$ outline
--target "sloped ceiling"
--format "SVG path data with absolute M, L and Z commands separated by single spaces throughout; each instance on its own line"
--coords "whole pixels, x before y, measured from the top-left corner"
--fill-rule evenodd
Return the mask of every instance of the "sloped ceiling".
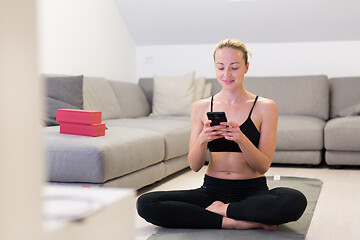
M 337 41 L 360 40 L 360 0 L 245 0 L 241 1 L 221 0 L 115 0 L 122 16 L 131 34 L 136 45 L 192 44 L 212 44 L 229 37 L 237 38 L 247 43 L 284 42 L 296 42 Z

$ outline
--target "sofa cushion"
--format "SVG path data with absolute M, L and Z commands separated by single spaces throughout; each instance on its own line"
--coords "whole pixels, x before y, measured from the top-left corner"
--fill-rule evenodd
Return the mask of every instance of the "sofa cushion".
M 275 151 L 275 153 L 273 159 L 273 163 L 288 164 L 306 164 L 317 165 L 321 163 L 322 159 L 322 151 L 320 150 L 309 150 L 305 151 L 295 150 L 294 151 L 290 150 L 282 150 L 280 151 Z
M 202 99 L 204 95 L 205 86 L 205 82 L 206 78 L 205 77 L 201 77 L 199 78 L 195 78 L 194 81 L 194 101 L 196 101 Z
M 337 114 L 336 113 L 336 117 L 340 117 L 355 116 L 360 116 L 360 104 L 355 104 L 357 105 L 353 105 L 342 110 Z
M 330 165 L 356 165 L 360 166 L 360 152 L 358 151 L 337 151 L 327 150 L 325 153 L 325 159 L 327 164 Z
M 114 92 L 120 106 L 122 113 L 122 117 L 126 118 L 146 116 L 150 114 L 150 106 L 143 91 L 142 90 L 139 85 L 132 83 L 116 81 L 109 81 L 110 84 Z
M 307 76 L 285 77 L 246 77 L 244 84 L 247 90 L 257 95 L 269 98 L 275 101 L 278 107 L 279 114 L 288 115 L 301 115 L 317 117 L 327 121 L 329 114 L 329 84 L 327 76 L 321 75 L 319 76 Z
M 121 109 L 114 92 L 111 87 L 109 81 L 103 78 L 93 77 L 84 77 L 84 109 L 87 110 L 101 111 L 103 120 L 109 119 L 120 118 L 122 115 Z
M 153 102 L 152 111 L 152 116 L 173 115 L 190 115 L 193 102 L 195 101 L 195 96 L 194 71 L 183 76 L 173 77 L 168 77 L 155 75 L 154 78 Z
M 108 180 L 113 179 L 157 163 L 162 161 L 164 156 L 164 140 L 161 135 L 151 130 L 121 127 L 112 127 L 107 130 L 105 136 L 99 137 L 91 137 L 62 134 L 59 133 L 59 126 L 44 128 L 45 132 L 46 157 L 48 162 L 48 180 L 62 182 L 81 182 L 102 183 Z
M 154 79 L 152 78 L 140 78 L 138 84 L 144 93 L 146 97 L 146 98 L 150 105 L 150 109 L 152 110 L 153 100 L 153 95 Z M 220 86 L 216 79 L 206 79 L 205 77 L 205 82 L 203 90 L 202 97 L 200 98 L 207 98 L 214 94 L 218 92 Z M 201 85 L 202 78 L 195 78 L 194 81 L 201 81 L 197 84 Z M 198 87 L 199 90 L 202 87 Z M 196 93 L 199 94 L 201 93 Z
M 203 98 L 207 98 L 211 96 L 212 94 L 212 84 L 210 83 L 205 83 L 203 94 L 202 98 L 205 99 Z
M 51 76 L 45 75 L 43 76 L 46 92 L 46 113 L 44 117 L 45 125 L 50 126 L 55 125 L 59 125 L 59 122 L 56 121 L 56 110 L 64 108 L 77 109 L 83 109 L 83 76 Z
M 105 122 L 107 127 L 110 128 L 118 126 L 125 126 L 129 128 L 144 129 L 151 130 L 163 136 L 165 145 L 165 152 L 164 159 L 166 160 L 183 155 L 188 153 L 189 142 L 190 134 L 190 121 L 184 121 L 182 117 L 178 120 L 174 117 L 175 118 L 151 117 L 144 117 L 142 118 L 130 119 L 128 118 L 124 119 L 108 120 Z
M 344 109 L 360 104 L 360 96 L 359 92 L 360 86 L 360 77 L 345 77 L 341 78 L 329 78 L 331 91 L 330 103 L 331 109 L 331 117 L 335 117 L 338 115 L 342 115 L 341 113 Z
M 353 105 L 342 110 L 338 113 L 337 113 L 335 117 L 339 117 L 356 116 L 360 116 L 360 104 L 355 104 L 357 105 Z
M 298 116 L 280 115 L 278 121 L 277 137 L 277 141 L 276 150 L 322 150 L 323 146 L 323 129 L 325 125 L 325 121 L 317 118 L 305 116 Z
M 148 102 L 149 102 L 151 111 L 152 111 L 153 99 L 153 93 L 154 79 L 152 78 L 140 78 L 138 84 L 144 93 L 146 97 Z
M 164 162 L 161 162 L 150 166 L 131 173 L 115 179 L 108 181 L 105 184 L 101 185 L 105 187 L 120 188 L 126 188 L 139 189 L 142 187 L 147 186 L 160 180 L 164 178 L 166 175 Z
M 325 138 L 325 146 L 326 150 L 350 151 L 360 151 L 360 116 L 349 116 L 351 117 L 336 118 L 329 120 L 326 125 L 324 130 Z
M 190 116 L 149 116 L 151 120 L 152 119 L 160 119 L 167 120 L 165 119 L 170 120 L 181 121 L 190 122 Z

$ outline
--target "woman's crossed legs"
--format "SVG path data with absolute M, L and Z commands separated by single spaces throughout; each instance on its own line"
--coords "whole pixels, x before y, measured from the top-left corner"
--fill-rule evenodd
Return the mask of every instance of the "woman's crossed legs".
M 276 225 L 296 220 L 300 218 L 306 207 L 307 202 L 305 196 L 300 192 L 296 190 L 287 188 L 277 188 L 257 193 L 240 201 L 227 203 L 222 199 L 215 198 L 205 187 L 192 190 L 153 192 L 145 194 L 139 197 L 137 205 L 139 215 L 149 222 L 159 226 L 175 228 L 226 228 L 239 229 L 262 228 L 266 230 L 276 230 Z

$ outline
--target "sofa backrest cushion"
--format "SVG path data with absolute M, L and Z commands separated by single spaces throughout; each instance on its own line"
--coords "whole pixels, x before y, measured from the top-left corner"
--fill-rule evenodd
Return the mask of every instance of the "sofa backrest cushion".
M 144 93 L 150 105 L 151 111 L 152 109 L 153 93 L 154 83 L 154 79 L 152 78 L 140 78 L 138 84 L 140 86 Z M 205 85 L 203 95 L 203 97 L 208 97 L 209 95 L 213 95 L 217 93 L 217 92 L 221 90 L 221 86 L 219 84 L 216 79 L 205 79 Z M 211 84 L 211 86 L 208 85 Z
M 211 94 L 212 95 L 214 95 L 221 91 L 221 87 L 222 88 L 217 79 L 215 78 L 208 78 L 207 80 L 206 78 L 206 83 L 210 83 L 212 85 Z
M 130 118 L 146 116 L 150 115 L 150 106 L 143 91 L 142 90 L 139 85 L 133 83 L 116 81 L 109 81 L 112 88 L 119 103 L 123 118 Z
M 326 121 L 329 117 L 329 82 L 327 76 L 323 75 L 317 75 L 315 76 L 292 76 L 288 77 L 284 76 L 280 77 L 246 77 L 244 83 L 245 88 L 254 94 L 274 100 L 278 107 L 279 114 L 290 115 L 301 115 L 317 117 Z
M 340 78 L 329 78 L 330 84 L 330 90 L 331 108 L 330 112 L 332 117 L 336 116 L 341 115 L 341 112 L 352 107 L 354 107 L 360 104 L 360 77 L 344 77 Z
M 195 89 L 194 78 L 195 72 L 193 71 L 181 76 L 171 76 L 173 77 L 166 76 L 154 75 L 154 88 L 153 95 L 152 116 L 185 116 L 191 114 L 192 105 L 195 99 Z
M 108 80 L 103 78 L 97 77 L 84 77 L 83 87 L 84 105 L 84 110 L 91 110 L 102 111 L 102 120 L 121 118 L 122 116 L 122 112 L 120 106 L 113 90 Z
M 154 82 L 153 78 L 140 78 L 138 84 L 144 93 L 148 102 L 149 102 L 150 108 L 152 108 L 153 92 L 153 88 Z
M 272 99 L 277 103 L 279 114 L 290 115 L 305 115 L 312 116 L 327 120 L 329 116 L 329 82 L 327 76 L 323 75 L 316 75 L 312 76 L 301 76 L 279 77 L 246 77 L 244 84 L 246 89 L 255 94 Z M 144 92 L 151 106 L 152 105 L 153 87 L 153 78 L 139 78 L 139 85 Z M 212 89 L 211 94 L 214 95 L 220 91 L 221 87 L 216 78 L 207 78 L 206 83 L 212 83 Z
M 44 118 L 45 124 L 46 126 L 59 125 L 59 122 L 56 121 L 56 110 L 64 108 L 77 109 L 83 109 L 83 75 L 77 76 L 49 75 L 43 75 L 44 84 L 46 93 L 46 103 L 45 101 L 46 108 L 46 112 Z

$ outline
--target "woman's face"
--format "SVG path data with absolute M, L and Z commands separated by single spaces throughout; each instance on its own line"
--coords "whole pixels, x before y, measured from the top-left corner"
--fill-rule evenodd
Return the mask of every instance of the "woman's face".
M 216 51 L 215 56 L 215 63 L 216 75 L 219 82 L 222 87 L 235 87 L 240 85 L 242 86 L 243 79 L 248 70 L 249 64 L 245 65 L 245 62 L 243 54 L 241 50 L 226 47 Z

